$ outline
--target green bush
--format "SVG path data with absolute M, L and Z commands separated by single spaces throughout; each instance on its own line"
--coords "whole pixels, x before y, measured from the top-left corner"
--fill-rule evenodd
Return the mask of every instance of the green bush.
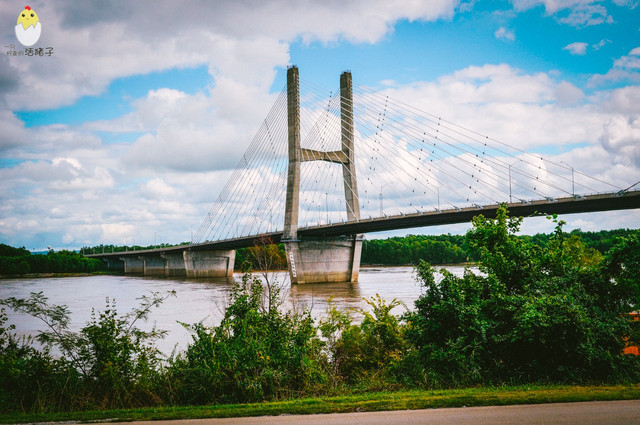
M 167 297 L 161 297 L 157 294 L 142 297 L 140 306 L 124 316 L 118 316 L 114 303 L 107 300 L 107 308 L 98 314 L 94 313 L 90 322 L 77 333 L 68 331 L 69 318 L 68 309 L 64 306 L 50 306 L 42 293 L 38 292 L 25 299 L 9 298 L 0 300 L 0 304 L 42 320 L 47 327 L 34 338 L 45 348 L 37 351 L 29 339 L 20 340 L 14 335 L 12 326 L 5 326 L 7 318 L 3 310 L 0 316 L 0 411 L 19 411 L 30 412 L 147 406 L 160 403 L 159 387 L 162 382 L 160 356 L 154 342 L 165 334 L 163 330 L 143 331 L 136 326 L 137 320 L 146 320 L 151 309 L 158 306 Z M 56 357 L 51 354 L 53 348 L 61 354 Z
M 638 265 L 640 257 L 640 245 L 637 235 L 616 246 L 603 258 L 584 246 L 578 239 L 567 236 L 562 230 L 562 222 L 557 223 L 556 230 L 547 247 L 538 247 L 515 235 L 523 219 L 509 218 L 506 208 L 501 207 L 494 221 L 481 216 L 474 218 L 473 227 L 467 234 L 469 245 L 480 258 L 480 275 L 466 271 L 463 277 L 457 277 L 442 269 L 443 279 L 436 284 L 433 267 L 422 261 L 416 270 L 426 292 L 415 302 L 416 310 L 407 315 L 409 326 L 408 337 L 416 347 L 429 384 L 435 386 L 486 383 L 549 381 L 558 382 L 637 381 L 640 370 L 637 358 L 622 354 L 623 347 L 634 335 L 634 324 L 627 315 L 640 306 L 639 279 L 629 269 Z
M 391 310 L 403 304 L 395 299 L 388 303 L 378 295 L 370 299 L 364 299 L 372 307 L 372 312 L 360 310 L 364 317 L 360 325 L 352 325 L 349 316 L 340 316 L 331 305 L 327 312 L 327 319 L 323 319 L 320 324 L 320 329 L 327 340 L 331 341 L 332 335 L 339 331 L 339 336 L 334 343 L 328 344 L 330 356 L 336 378 L 349 385 L 353 385 L 371 390 L 377 390 L 393 386 L 396 382 L 396 374 L 397 365 L 404 355 L 408 347 L 404 338 L 404 329 L 399 317 L 391 314 Z
M 172 397 L 175 403 L 199 404 L 217 402 L 248 402 L 286 398 L 312 392 L 317 383 L 326 379 L 320 353 L 321 346 L 309 310 L 301 313 L 279 311 L 279 292 L 276 285 L 272 284 L 270 294 L 265 294 L 263 284 L 249 273 L 245 273 L 242 283 L 236 283 L 231 291 L 230 301 L 220 325 L 209 329 L 200 324 L 186 325 L 193 333 L 193 342 L 184 353 L 175 359 L 169 371 L 174 384 Z

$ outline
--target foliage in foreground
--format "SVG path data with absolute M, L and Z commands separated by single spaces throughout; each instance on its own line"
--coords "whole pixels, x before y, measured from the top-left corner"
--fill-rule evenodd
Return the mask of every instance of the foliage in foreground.
M 263 282 L 245 273 L 242 283 L 234 285 L 230 297 L 230 303 L 220 325 L 209 329 L 200 324 L 186 325 L 193 333 L 193 342 L 184 353 L 175 358 L 167 371 L 167 377 L 173 386 L 170 398 L 171 402 L 192 404 L 244 402 L 296 397 L 301 394 L 308 394 L 310 388 L 323 382 L 323 361 L 320 351 L 321 346 L 309 310 L 299 313 L 283 312 L 278 308 L 280 304 L 279 291 L 276 287 L 265 294 Z
M 142 297 L 139 307 L 122 316 L 117 313 L 115 302 L 107 299 L 106 309 L 99 313 L 93 312 L 91 319 L 77 334 L 68 330 L 69 314 L 67 306 L 50 306 L 41 291 L 25 299 L 10 298 L 1 300 L 2 304 L 42 320 L 47 327 L 34 338 L 44 347 L 41 351 L 33 347 L 33 340 L 16 337 L 13 332 L 14 326 L 6 326 L 7 316 L 3 307 L 0 314 L 0 410 L 5 411 L 43 411 L 97 409 L 151 405 L 156 404 L 160 401 L 152 389 L 161 369 L 159 352 L 153 343 L 166 332 L 153 328 L 149 331 L 140 330 L 136 325 L 139 320 L 146 320 L 152 308 L 157 307 L 165 298 L 157 294 Z M 53 356 L 52 349 L 57 350 L 60 355 Z
M 426 291 L 416 302 L 415 311 L 407 315 L 409 340 L 415 345 L 419 364 L 423 366 L 427 381 L 437 385 L 465 385 L 492 382 L 572 382 L 637 381 L 640 372 L 638 358 L 621 354 L 628 343 L 637 344 L 638 324 L 628 314 L 640 307 L 639 279 L 633 271 L 640 265 L 640 238 L 638 234 L 622 240 L 603 257 L 593 250 L 586 248 L 577 237 L 568 237 L 563 231 L 561 221 L 547 247 L 541 248 L 515 236 L 522 218 L 509 218 L 504 207 L 493 221 L 480 216 L 473 219 L 473 227 L 467 235 L 470 245 L 480 257 L 479 267 L 482 275 L 466 271 L 463 277 L 457 277 L 442 269 L 443 279 L 436 283 L 433 267 L 423 261 L 416 269 Z
M 78 333 L 69 332 L 67 307 L 49 306 L 40 292 L 25 300 L 12 298 L 0 300 L 0 304 L 41 319 L 48 328 L 36 337 L 44 349 L 36 349 L 30 340 L 16 338 L 4 312 L 0 316 L 0 412 L 36 412 L 139 407 L 144 406 L 250 402 L 370 391 L 522 383 L 564 383 L 639 382 L 640 366 L 638 357 L 621 354 L 625 344 L 638 344 L 638 323 L 630 320 L 628 313 L 639 309 L 640 285 L 636 272 L 640 266 L 640 233 L 621 239 L 604 256 L 585 246 L 576 236 L 563 233 L 561 221 L 549 243 L 541 247 L 515 235 L 522 219 L 510 218 L 503 207 L 495 220 L 477 217 L 466 239 L 480 260 L 480 275 L 468 271 L 461 278 L 441 270 L 439 275 L 424 261 L 415 270 L 425 289 L 412 310 L 396 316 L 391 312 L 401 304 L 376 297 L 366 300 L 369 306 L 359 324 L 354 323 L 352 312 L 337 309 L 330 303 L 325 316 L 316 324 L 308 311 L 283 311 L 279 286 L 265 271 L 262 282 L 248 272 L 232 290 L 221 324 L 210 328 L 200 324 L 185 324 L 194 337 L 186 351 L 163 359 L 154 344 L 164 333 L 158 330 L 142 331 L 136 324 L 164 299 L 157 294 L 143 298 L 140 307 L 121 317 L 112 301 Z M 256 249 L 252 253 L 257 261 L 269 261 L 274 249 Z

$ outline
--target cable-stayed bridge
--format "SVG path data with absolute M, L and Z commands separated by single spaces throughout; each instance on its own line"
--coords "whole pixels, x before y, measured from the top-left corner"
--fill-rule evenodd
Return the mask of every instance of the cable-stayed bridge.
M 366 87 L 353 86 L 350 72 L 341 74 L 339 90 L 329 91 L 300 78 L 297 67 L 290 67 L 287 73 L 287 82 L 238 165 L 188 245 L 162 249 L 95 255 L 113 264 L 123 264 L 125 272 L 175 276 L 227 276 L 232 274 L 236 248 L 251 246 L 262 240 L 285 243 L 291 281 L 295 283 L 339 281 L 357 281 L 363 233 L 386 230 L 466 222 L 479 213 L 492 218 L 501 203 L 507 203 L 512 214 L 523 216 L 557 213 L 562 214 L 640 208 L 640 190 L 635 190 L 637 175 L 624 182 L 609 182 L 600 177 L 582 172 L 579 167 L 531 153 L 460 126 Z

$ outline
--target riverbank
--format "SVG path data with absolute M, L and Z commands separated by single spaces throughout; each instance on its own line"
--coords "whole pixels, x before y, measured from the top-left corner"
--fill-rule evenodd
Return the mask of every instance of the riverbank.
M 273 416 L 295 414 L 337 413 L 456 407 L 492 406 L 570 402 L 625 400 L 640 399 L 640 385 L 590 386 L 528 386 L 470 388 L 426 391 L 422 390 L 339 395 L 328 397 L 318 397 L 259 403 L 199 406 L 163 406 L 125 410 L 115 410 L 29 414 L 5 414 L 0 417 L 0 423 L 68 422 L 84 422 L 97 421 L 110 422 L 242 417 L 255 416 Z
M 58 278 L 81 277 L 111 275 L 115 276 L 124 275 L 124 274 L 120 272 L 99 271 L 87 273 L 86 272 L 70 273 L 32 273 L 15 275 L 5 274 L 0 274 L 0 279 L 18 279 L 27 278 L 25 279 L 34 278 L 36 279 L 41 278 Z

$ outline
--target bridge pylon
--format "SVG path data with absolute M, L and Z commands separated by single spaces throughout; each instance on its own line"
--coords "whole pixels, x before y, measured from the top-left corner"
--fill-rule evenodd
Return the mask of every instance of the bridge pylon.
M 342 165 L 346 209 L 348 221 L 356 221 L 360 219 L 354 150 L 353 96 L 351 72 L 345 72 L 340 76 L 341 142 L 341 150 L 326 152 L 302 148 L 300 130 L 300 109 L 299 76 L 298 68 L 294 66 L 287 70 L 288 136 L 288 171 L 284 226 L 282 240 L 285 246 L 291 282 L 297 284 L 327 282 L 357 282 L 360 266 L 362 235 L 350 235 L 327 237 L 310 237 L 300 238 L 298 234 L 298 219 L 301 163 L 307 161 L 326 161 Z

